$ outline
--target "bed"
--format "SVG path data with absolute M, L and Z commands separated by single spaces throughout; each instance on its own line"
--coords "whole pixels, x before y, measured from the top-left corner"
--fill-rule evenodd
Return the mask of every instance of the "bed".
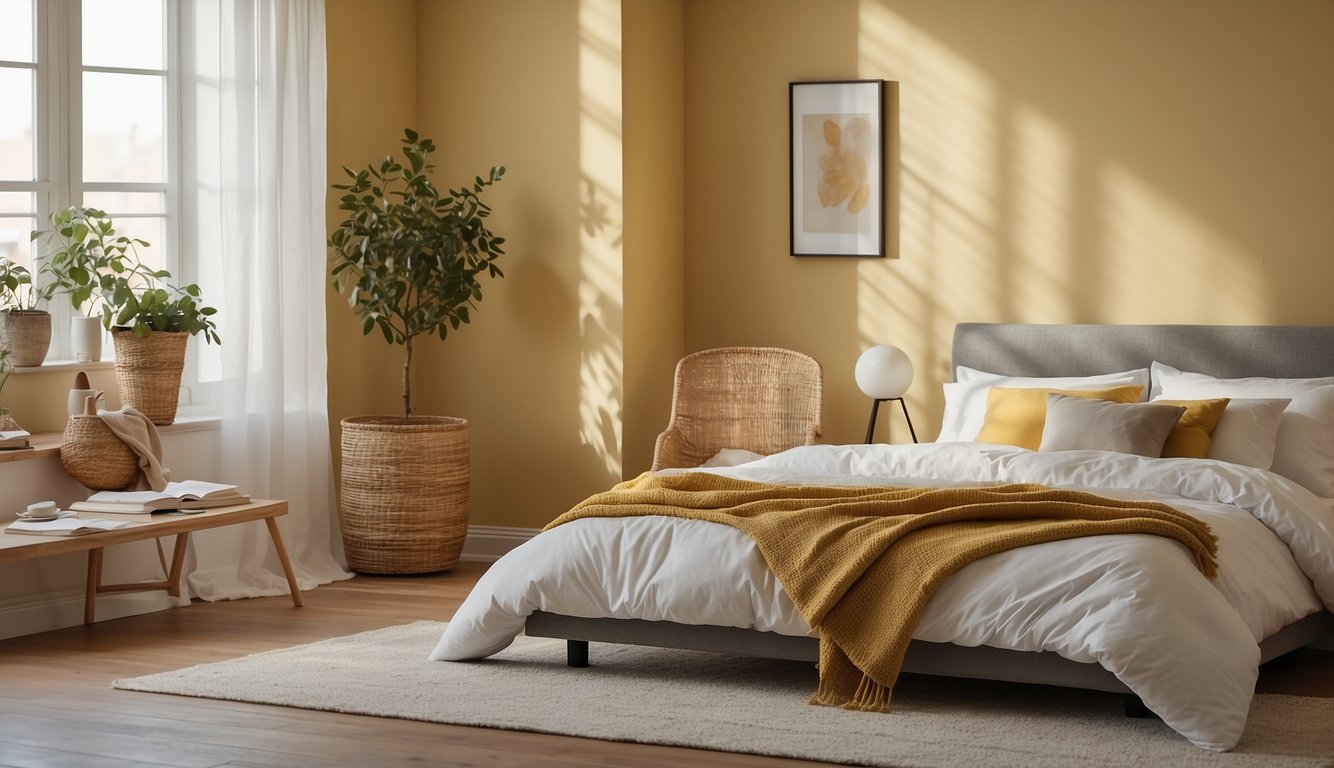
M 1151 710 L 1198 747 L 1229 750 L 1241 736 L 1259 664 L 1334 633 L 1334 377 L 1334 326 L 1150 326 L 961 324 L 956 330 L 941 441 L 925 445 L 808 446 L 710 473 L 765 482 L 831 485 L 951 485 L 1022 482 L 1088 490 L 1114 497 L 1162 500 L 1210 523 L 1219 538 L 1220 577 L 1206 581 L 1175 543 L 1133 535 L 1052 542 L 993 555 L 966 566 L 944 583 L 926 608 L 904 661 L 903 671 L 1065 686 L 1126 694 L 1128 714 Z M 742 533 L 714 523 L 647 518 L 578 521 L 548 530 L 500 559 L 484 576 L 451 622 L 431 658 L 445 660 L 477 659 L 500 651 L 519 633 L 567 639 L 571 666 L 588 664 L 589 641 L 648 645 L 815 661 L 819 642 Z M 981 398 L 993 388 L 1021 389 L 1077 379 L 1083 388 L 1134 381 L 1169 399 L 1229 397 L 1208 458 L 1152 458 L 1094 449 L 1042 451 L 976 442 Z

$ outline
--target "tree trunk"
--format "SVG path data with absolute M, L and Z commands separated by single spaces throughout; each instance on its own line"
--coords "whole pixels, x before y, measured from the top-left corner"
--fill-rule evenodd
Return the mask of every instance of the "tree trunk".
M 404 414 L 405 420 L 410 420 L 412 411 L 411 406 L 411 395 L 410 376 L 413 348 L 413 336 L 408 336 L 405 343 L 406 349 L 406 355 L 403 370 L 402 386 Z

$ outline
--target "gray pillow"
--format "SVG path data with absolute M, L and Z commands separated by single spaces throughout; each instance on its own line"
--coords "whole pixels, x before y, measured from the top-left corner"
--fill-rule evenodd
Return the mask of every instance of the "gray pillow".
M 1165 442 L 1178 420 L 1185 411 L 1185 407 L 1148 403 L 1119 403 L 1049 393 L 1046 420 L 1039 451 L 1102 450 L 1152 457 L 1160 456 Z

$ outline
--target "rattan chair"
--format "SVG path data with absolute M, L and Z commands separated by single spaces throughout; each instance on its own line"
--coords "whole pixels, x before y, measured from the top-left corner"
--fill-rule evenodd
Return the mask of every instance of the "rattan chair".
M 822 371 L 820 364 L 810 356 L 787 349 L 764 347 L 725 347 L 696 352 L 681 359 L 676 368 L 671 416 L 667 428 L 657 439 L 652 469 L 700 466 L 724 448 L 739 448 L 766 455 L 814 442 L 821 433 Z

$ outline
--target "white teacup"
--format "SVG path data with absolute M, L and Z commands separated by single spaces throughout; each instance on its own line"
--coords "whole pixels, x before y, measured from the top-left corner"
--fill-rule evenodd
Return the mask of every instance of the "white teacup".
M 47 518 L 54 517 L 59 513 L 59 509 L 55 502 L 50 500 L 32 503 L 27 506 L 25 516 L 29 518 Z

